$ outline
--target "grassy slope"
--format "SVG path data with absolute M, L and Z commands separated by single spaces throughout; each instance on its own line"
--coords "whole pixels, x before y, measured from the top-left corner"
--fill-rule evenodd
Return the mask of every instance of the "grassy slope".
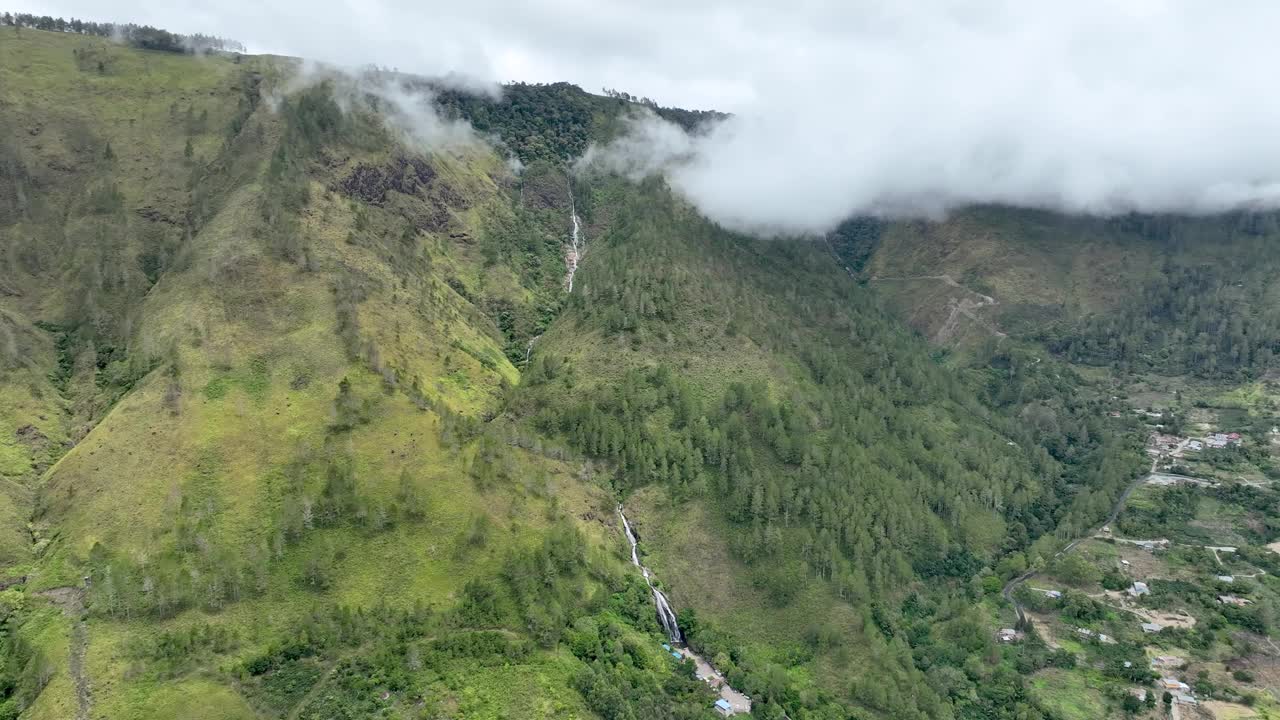
M 340 438 L 340 451 L 351 457 L 361 494 L 373 502 L 388 502 L 405 472 L 426 497 L 427 519 L 377 534 L 346 527 L 312 533 L 273 563 L 264 593 L 212 615 L 194 609 L 166 622 L 90 619 L 88 658 L 95 714 L 113 717 L 185 717 L 197 706 L 218 717 L 253 717 L 251 706 L 222 680 L 195 675 L 164 682 L 131 672 L 133 651 L 153 636 L 202 621 L 229 629 L 238 640 L 231 657 L 251 656 L 321 599 L 357 606 L 453 605 L 457 591 L 469 577 L 493 576 L 508 549 L 534 542 L 554 506 L 576 517 L 592 516 L 597 491 L 580 485 L 563 464 L 517 450 L 505 457 L 513 485 L 482 493 L 469 475 L 474 448 L 441 443 L 441 416 L 418 408 L 404 391 L 387 392 L 366 362 L 352 360 L 337 333 L 333 289 L 341 277 L 360 276 L 368 290 L 358 309 L 362 342 L 377 344 L 383 363 L 403 378 L 417 378 L 441 408 L 475 418 L 493 411 L 503 385 L 518 382 L 518 373 L 503 355 L 503 339 L 483 312 L 448 287 L 444 272 L 488 281 L 490 294 L 517 293 L 518 284 L 506 266 L 483 268 L 478 252 L 451 244 L 443 234 L 420 238 L 441 272 L 406 283 L 375 247 L 345 242 L 354 220 L 351 204 L 317 184 L 301 224 L 312 254 L 311 271 L 277 257 L 260 237 L 256 179 L 280 134 L 279 119 L 261 107 L 228 151 L 221 135 L 240 92 L 241 68 L 226 59 L 196 59 L 124 50 L 90 39 L 23 30 L 20 41 L 0 45 L 3 91 L 17 102 L 15 128 L 39 123 L 43 131 L 23 137 L 20 153 L 37 189 L 70 193 L 85 173 L 55 176 L 71 128 L 91 126 L 117 158 L 109 173 L 124 194 L 124 208 L 151 207 L 180 218 L 192 200 L 186 191 L 185 130 L 170 114 L 170 103 L 209 111 L 208 132 L 194 137 L 196 159 L 224 157 L 207 168 L 208 182 L 232 188 L 216 200 L 214 214 L 179 248 L 157 284 L 127 307 L 131 353 L 163 358 L 49 471 L 40 488 L 40 522 L 53 537 L 28 590 L 77 584 L 95 544 L 136 562 L 162 555 L 178 543 L 176 519 L 198 502 L 203 544 L 235 556 L 269 541 L 280 506 L 280 473 L 292 460 L 328 452 L 338 382 L 349 377 L 368 421 Z M 568 688 L 566 662 L 538 654 L 522 667 L 485 669 L 452 690 L 481 717 L 509 713 L 509 717 L 583 716 L 581 701 Z M 468 194 L 469 211 L 456 214 L 455 227 L 480 237 L 482 221 L 509 211 L 490 174 L 502 166 L 498 157 L 480 153 L 437 160 L 455 191 Z M 76 702 L 66 663 L 69 623 L 47 610 L 24 630 L 56 668 L 31 717 L 70 717 Z M 20 323 L 53 317 L 75 299 L 17 265 L 6 267 L 6 280 L 21 284 L 23 295 L 1 298 Z M 6 397 L 3 430 L 42 412 L 51 419 L 46 434 L 57 441 L 68 435 L 59 393 L 45 387 L 46 404 Z M 333 586 L 319 597 L 299 587 L 302 563 L 316 545 L 346 548 L 333 570 Z M 478 551 L 458 552 L 459 538 L 482 515 L 491 519 L 490 541 Z M 100 48 L 109 58 L 106 76 L 75 69 L 73 48 Z M 27 374 L 38 379 L 56 369 L 50 340 L 29 328 L 40 366 Z M 0 229 L 11 238 L 43 217 L 34 212 Z M 593 545 L 616 540 L 587 522 L 581 524 Z M 125 256 L 135 255 L 134 233 L 127 233 Z M 23 522 L 27 512 L 0 508 Z M 226 177 L 236 169 L 249 184 Z M 250 143 L 237 157 L 235 143 Z
M 609 566 L 621 567 L 620 543 L 604 491 L 554 452 L 505 451 L 500 488 L 473 481 L 481 448 L 456 440 L 455 419 L 491 416 L 520 376 L 510 359 L 559 303 L 557 274 L 548 269 L 567 224 L 556 171 L 531 172 L 527 215 L 512 209 L 501 159 L 486 151 L 429 158 L 452 193 L 445 227 L 409 233 L 392 210 L 355 205 L 335 187 L 356 165 L 391 163 L 393 149 L 347 148 L 309 169 L 309 199 L 298 225 L 307 260 L 282 257 L 258 210 L 268 161 L 285 136 L 281 118 L 260 106 L 229 144 L 223 144 L 250 68 L 276 82 L 273 61 L 178 58 L 106 47 L 97 40 L 25 31 L 18 53 L 32 58 L 5 88 L 23 98 L 16 127 L 41 119 L 42 133 L 20 138 L 18 153 L 35 186 L 70 200 L 110 181 L 119 187 L 127 220 L 78 209 L 71 220 L 33 211 L 9 213 L 0 238 L 67 236 L 62 254 L 0 266 L 24 294 L 0 299 L 42 350 L 33 379 L 57 374 L 53 338 L 29 328 L 36 318 L 59 322 L 87 306 L 75 268 L 102 267 L 123 280 L 93 298 L 91 317 L 129 318 L 108 328 L 142 365 L 120 401 L 87 365 L 45 396 L 55 419 L 49 437 L 83 439 L 48 472 L 39 488 L 41 531 L 50 536 L 31 590 L 77 583 L 95 546 L 142 565 L 181 546 L 180 522 L 196 526 L 200 550 L 182 556 L 192 566 L 219 553 L 244 558 L 272 540 L 289 503 L 284 482 L 297 465 L 350 457 L 360 492 L 372 503 L 388 504 L 405 473 L 428 499 L 427 520 L 376 532 L 347 525 L 313 532 L 273 555 L 262 593 L 214 611 L 189 610 L 164 621 L 96 615 L 89 622 L 88 664 L 97 711 L 115 717 L 162 717 L 201 704 L 233 717 L 277 712 L 229 691 L 228 672 L 286 634 L 285 628 L 320 602 L 454 605 L 468 578 L 495 576 L 507 551 L 535 543 L 556 512 L 568 511 Z M 606 183 L 578 190 L 589 249 L 569 308 L 539 341 L 534 352 L 568 357 L 572 372 L 544 398 L 558 405 L 611 384 L 629 368 L 665 364 L 715 404 L 731 381 L 762 381 L 772 395 L 819 415 L 823 392 L 801 360 L 801 348 L 830 344 L 852 354 L 854 316 L 813 318 L 809 302 L 832 306 L 850 282 L 819 245 L 743 241 L 708 228 L 689 207 L 661 204 L 640 233 L 614 233 L 613 213 L 635 189 Z M 760 663 L 778 666 L 805 689 L 848 695 L 851 669 L 903 661 L 875 631 L 864 631 L 861 612 L 814 582 L 783 608 L 772 607 L 728 549 L 733 531 L 711 499 L 675 499 L 652 487 L 632 499 L 652 564 L 679 607 L 693 607 Z M 453 707 L 483 717 L 587 716 L 568 680 L 576 663 L 561 652 L 540 651 L 519 666 L 457 669 L 436 691 Z M 136 649 L 168 632 L 200 623 L 229 629 L 233 648 L 172 680 L 149 674 Z M 24 630 L 58 668 L 30 714 L 65 718 L 76 703 L 65 661 L 71 624 L 46 607 Z M 656 303 L 675 308 L 676 320 L 625 333 L 607 332 L 584 304 L 597 302 L 603 315 L 646 314 Z M 335 394 L 346 376 L 367 420 L 349 432 L 334 432 Z M 984 511 L 957 532 L 981 550 L 1000 543 L 1003 521 Z M 842 636 L 844 652 L 808 653 L 803 637 L 813 618 L 826 619 Z M 912 409 L 947 439 L 973 420 L 955 406 Z M 338 547 L 331 587 L 321 593 L 301 587 L 310 558 Z M 340 286 L 359 283 L 357 349 L 341 336 Z M 65 232 L 104 225 L 120 237 L 110 257 L 86 256 L 87 236 Z M 616 295 L 592 291 L 607 262 L 643 286 Z M 105 47 L 106 75 L 76 69 L 73 48 Z M 155 286 L 139 280 L 138 260 L 155 246 L 167 251 Z M 493 526 L 487 546 L 460 552 L 463 534 L 483 515 Z M 145 216 L 182 217 L 190 211 L 202 216 L 190 238 Z M 167 96 L 169 86 L 209 121 L 199 132 L 188 131 L 184 107 Z M 540 233 L 548 241 L 518 253 L 497 239 Z M 503 331 L 491 319 L 501 301 L 515 307 L 515 329 Z M 510 445 L 552 447 L 514 426 Z M 93 127 L 92 137 L 69 150 L 73 128 Z M 312 497 L 320 493 L 321 473 L 312 471 L 303 484 Z M 408 389 L 417 384 L 433 409 L 420 410 Z M 905 357 L 883 362 L 918 362 L 927 352 L 920 343 Z M 1009 463 L 1020 463 L 1002 441 L 993 443 Z M 97 113 L 111 120 L 100 128 L 87 122 Z M 86 97 L 71 110 L 59 97 Z M 109 139 L 115 160 L 100 162 Z M 16 410 L 14 424 L 37 411 Z

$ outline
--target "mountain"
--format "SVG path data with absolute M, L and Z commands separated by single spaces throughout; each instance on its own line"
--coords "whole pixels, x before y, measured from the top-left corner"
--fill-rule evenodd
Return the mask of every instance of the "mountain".
M 1003 332 L 1034 340 L 1054 353 L 1073 362 L 1112 368 L 1123 373 L 1144 372 L 1241 380 L 1262 375 L 1274 366 L 1280 327 L 1275 309 L 1277 260 L 1274 249 L 1280 230 L 1275 212 L 1256 211 L 1209 217 L 1132 215 L 1103 219 L 1001 207 L 978 207 L 961 210 L 940 221 L 883 223 L 865 219 L 848 222 L 833 235 L 846 263 L 857 266 L 863 279 L 879 287 L 921 332 L 950 344 L 970 344 Z
M 94 36 L 5 26 L 0 35 L 0 240 L 0 458 L 4 628 L 3 715 L 28 718 L 446 718 L 711 718 L 715 692 L 661 647 L 666 638 L 621 527 L 620 505 L 638 532 L 640 558 L 675 607 L 684 638 L 767 718 L 1063 718 L 1028 677 L 1062 659 L 1044 645 L 1003 646 L 993 634 L 1015 612 L 1000 593 L 1006 580 L 1051 563 L 1065 542 L 1093 530 L 1147 465 L 1138 421 L 1108 416 L 1117 402 L 1083 362 L 1193 364 L 1188 355 L 1132 356 L 1101 341 L 1108 311 L 1136 319 L 1160 300 L 1159 278 L 1193 283 L 1205 313 L 1228 313 L 1245 325 L 1207 334 L 1206 349 L 1244 348 L 1210 373 L 1253 373 L 1265 366 L 1270 317 L 1261 266 L 1227 259 L 1266 248 L 1269 225 L 1185 221 L 1224 254 L 1195 276 L 1197 246 L 1113 222 L 975 207 L 936 224 L 851 220 L 828 238 L 760 239 L 713 225 L 662 183 L 569 168 L 591 143 L 614 138 L 640 104 L 619 92 L 597 97 L 569 84 L 507 86 L 499 98 L 393 73 L 313 73 L 292 58 L 134 48 Z M 1136 333 L 1187 333 L 1175 308 Z M 1094 271 L 1117 258 L 1141 289 Z M 655 108 L 690 128 L 715 114 Z M 1242 267 L 1250 271 L 1240 298 L 1222 291 Z

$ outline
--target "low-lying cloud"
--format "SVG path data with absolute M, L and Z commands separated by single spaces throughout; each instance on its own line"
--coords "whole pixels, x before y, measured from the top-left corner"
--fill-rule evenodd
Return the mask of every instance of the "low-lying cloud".
M 1048 9 L 1037 3 L 929 2 L 870 14 L 847 27 L 846 42 L 793 47 L 757 78 L 760 97 L 725 121 L 691 138 L 652 114 L 634 119 L 626 136 L 591 153 L 591 162 L 631 172 L 661 172 L 709 217 L 734 228 L 766 232 L 820 232 L 854 214 L 934 216 L 961 205 L 995 203 L 1104 215 L 1133 211 L 1203 213 L 1280 204 L 1280 98 L 1267 90 L 1266 68 L 1280 59 L 1280 46 L 1268 39 L 1267 27 L 1280 27 L 1280 5 L 1249 2 L 1220 5 L 1180 2 L 1099 3 L 1086 1 Z
M 1201 212 L 1280 203 L 1280 96 L 1272 87 L 1273 68 L 1280 67 L 1280 4 L 1270 0 L 1162 0 L 1034 2 L 1023 0 L 863 0 L 779 3 L 762 0 L 602 0 L 598 2 L 474 0 L 466 3 L 371 0 L 357 7 L 332 0 L 209 3 L 181 0 L 91 3 L 86 0 L 35 0 L 47 12 L 158 24 L 179 32 L 204 32 L 242 39 L 253 50 L 275 50 L 354 66 L 369 62 L 433 76 L 453 71 L 485 80 L 572 81 L 590 90 L 609 86 L 682 106 L 726 110 L 734 116 L 700 137 L 686 137 L 651 119 L 634 125 L 636 133 L 595 155 L 629 173 L 662 172 L 710 217 L 734 227 L 781 232 L 822 231 L 850 214 L 927 215 L 968 203 L 1000 203 L 1104 214 L 1131 210 Z
M 435 105 L 435 87 L 458 87 L 452 84 L 456 78 L 435 79 L 430 87 L 419 79 L 370 68 L 355 70 L 304 60 L 298 64 L 293 74 L 266 98 L 274 109 L 286 97 L 306 88 L 322 84 L 326 86 L 339 107 L 346 113 L 356 109 L 374 111 L 389 130 L 397 134 L 406 145 L 422 152 L 461 152 L 479 147 L 482 141 L 470 124 L 462 120 L 443 117 Z M 470 92 L 499 95 L 498 85 L 477 83 L 471 80 L 459 80 L 462 88 Z

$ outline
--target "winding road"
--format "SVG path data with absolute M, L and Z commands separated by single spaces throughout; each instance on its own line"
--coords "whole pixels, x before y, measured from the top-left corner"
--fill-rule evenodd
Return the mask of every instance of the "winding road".
M 995 337 L 1002 339 L 1008 336 L 991 322 L 976 313 L 983 308 L 1000 304 L 995 298 L 975 291 L 962 285 L 947 273 L 940 275 L 929 275 L 885 278 L 873 277 L 869 279 L 874 282 L 931 280 L 941 282 L 950 287 L 975 296 L 978 300 L 966 298 L 951 298 L 947 303 L 948 315 L 931 340 L 940 344 L 948 342 L 959 330 L 960 318 L 965 317 L 987 330 Z
M 1095 528 L 1070 542 L 1054 555 L 1055 559 L 1073 551 L 1080 543 L 1099 533 L 1103 527 L 1113 525 L 1127 500 L 1134 490 L 1147 482 L 1151 475 L 1155 473 L 1157 461 L 1153 460 L 1150 472 L 1135 479 L 1128 484 L 1113 505 L 1110 512 L 1105 521 Z M 1024 607 L 1012 596 L 1018 586 L 1037 575 L 1039 571 L 1035 569 L 1030 569 L 1006 583 L 1002 590 L 1002 595 L 1013 607 L 1020 623 L 1025 623 L 1027 619 Z

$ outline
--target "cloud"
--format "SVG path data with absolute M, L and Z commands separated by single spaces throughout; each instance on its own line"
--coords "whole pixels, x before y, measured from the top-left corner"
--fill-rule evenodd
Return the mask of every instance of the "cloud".
M 326 83 L 339 107 L 345 112 L 355 109 L 376 111 L 376 115 L 409 146 L 424 152 L 459 152 L 478 147 L 482 142 L 468 122 L 442 117 L 434 105 L 435 87 L 452 87 L 456 76 L 433 80 L 434 87 L 427 85 L 415 78 L 372 68 L 353 70 L 308 60 L 298 62 L 291 75 L 264 99 L 273 110 L 288 96 L 307 88 Z M 475 92 L 485 92 L 496 95 L 500 89 L 495 85 L 477 85 L 472 79 L 461 80 L 466 89 Z
M 669 136 L 676 130 L 654 116 L 635 123 L 625 138 L 591 153 L 634 168 L 660 167 L 672 184 L 708 216 L 731 227 L 760 232 L 821 232 L 853 214 L 932 216 L 969 203 L 998 203 L 1104 215 L 1132 211 L 1208 213 L 1244 207 L 1277 207 L 1280 198 L 1280 100 L 1266 90 L 1265 67 L 1280 59 L 1280 48 L 1266 40 L 1266 28 L 1280 21 L 1280 5 L 1245 2 L 1213 7 L 1187 2 L 1096 3 L 1085 1 L 1048 9 L 1037 3 L 927 2 L 871 14 L 847 28 L 847 44 L 805 43 L 762 72 L 757 87 L 760 99 L 685 145 Z
M 1023 0 L 873 0 L 772 2 L 768 0 L 555 0 L 454 2 L 278 0 L 268 3 L 141 0 L 104 4 L 85 0 L 43 0 L 35 10 L 157 24 L 179 32 L 204 32 L 238 38 L 254 49 L 280 51 L 352 65 L 373 62 L 431 76 L 454 70 L 481 80 L 573 81 L 589 89 L 615 87 L 672 104 L 732 111 L 733 117 L 703 136 L 682 139 L 653 120 L 639 122 L 612 155 L 626 173 L 665 171 L 673 184 L 709 216 L 733 227 L 788 232 L 820 232 L 851 213 L 934 214 L 967 203 L 1001 203 L 1105 214 L 1131 210 L 1203 212 L 1280 203 L 1280 97 L 1272 89 L 1271 69 L 1280 65 L 1280 45 L 1272 37 L 1280 22 L 1280 4 L 1270 0 L 1161 0 L 1038 2 Z
M 410 85 L 388 78 L 367 78 L 356 87 L 379 101 L 380 114 L 391 128 L 399 131 L 414 146 L 435 151 L 445 150 L 458 151 L 478 145 L 478 138 L 470 125 L 464 121 L 443 118 L 435 109 L 433 92 L 419 85 Z
M 695 160 L 694 149 L 696 139 L 678 126 L 661 119 L 648 109 L 638 109 L 634 114 L 624 119 L 624 129 L 621 135 L 605 146 L 592 144 L 574 166 L 576 172 L 601 171 L 623 175 L 633 180 L 656 174 L 674 173 Z

